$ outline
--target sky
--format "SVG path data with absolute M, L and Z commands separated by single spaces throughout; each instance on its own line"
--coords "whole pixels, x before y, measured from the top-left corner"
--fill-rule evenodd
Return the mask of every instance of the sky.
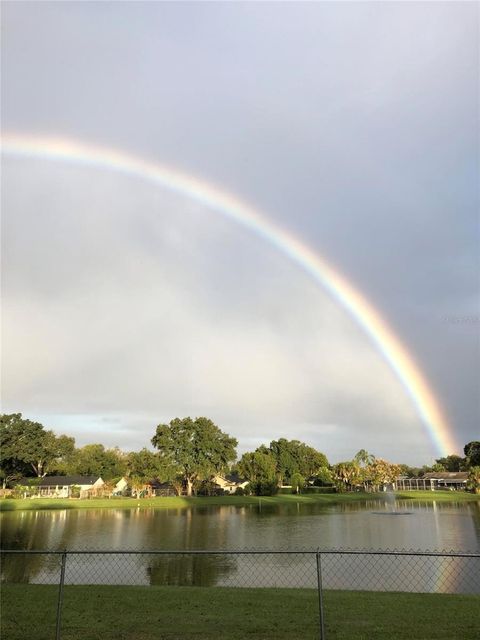
M 2 49 L 2 133 L 62 138 L 121 151 L 173 168 L 236 196 L 329 262 L 376 308 L 419 366 L 447 420 L 457 449 L 480 436 L 479 372 L 480 341 L 478 213 L 479 209 L 479 5 L 472 2 L 165 3 L 123 2 L 4 2 Z M 103 167 L 4 154 L 2 164 L 2 411 L 22 413 L 59 433 L 74 435 L 78 445 L 95 442 L 130 450 L 148 446 L 158 424 L 179 416 L 206 416 L 239 440 L 240 453 L 281 437 L 300 439 L 326 453 L 331 462 L 350 459 L 361 448 L 396 462 L 431 464 L 441 453 L 426 430 L 414 404 L 375 345 L 345 309 L 301 269 L 268 242 L 188 196 Z

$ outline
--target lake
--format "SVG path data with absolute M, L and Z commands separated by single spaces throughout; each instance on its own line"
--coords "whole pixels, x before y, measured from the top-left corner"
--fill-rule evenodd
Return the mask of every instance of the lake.
M 430 550 L 480 551 L 480 502 L 461 503 L 397 501 L 372 501 L 324 505 L 308 504 L 229 506 L 207 506 L 178 509 L 81 509 L 42 511 L 14 511 L 1 513 L 3 549 L 86 550 L 286 550 L 298 551 L 315 549 Z M 311 555 L 299 553 L 295 555 L 258 556 L 118 555 L 111 556 L 86 554 L 69 557 L 66 578 L 71 583 L 231 585 L 236 586 L 315 586 L 316 568 Z M 408 556 L 404 557 L 376 556 L 372 565 L 372 557 L 338 555 L 325 558 L 325 585 L 331 588 L 377 588 L 393 590 L 411 590 L 405 581 L 406 570 L 418 572 L 415 582 L 418 591 L 441 591 L 472 592 L 472 575 L 480 574 L 479 559 L 442 559 Z M 31 556 L 4 557 L 3 579 L 16 581 L 55 582 L 58 578 L 59 557 Z M 474 574 L 469 575 L 474 562 Z

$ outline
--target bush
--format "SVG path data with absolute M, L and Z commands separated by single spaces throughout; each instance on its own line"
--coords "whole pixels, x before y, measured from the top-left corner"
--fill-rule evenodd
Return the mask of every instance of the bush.
M 219 488 L 215 483 L 209 480 L 200 481 L 195 484 L 195 495 L 202 496 L 214 496 L 223 495 L 223 489 Z
M 247 494 L 243 487 L 237 487 L 234 493 L 234 495 L 241 496 L 247 495 Z
M 332 474 L 331 470 L 327 467 L 322 467 L 318 470 L 317 475 L 313 478 L 313 486 L 332 486 L 334 480 Z
M 80 486 L 74 485 L 73 486 L 72 484 L 70 497 L 75 498 L 80 498 L 80 493 L 81 491 Z
M 272 496 L 277 494 L 279 489 L 276 482 L 272 481 L 273 482 L 260 482 L 252 483 L 249 485 L 252 489 L 252 493 L 257 496 Z
M 13 489 L 13 496 L 16 498 L 32 497 L 38 494 L 38 485 L 41 479 L 33 478 L 30 480 L 28 480 L 28 484 L 23 485 L 17 484 Z

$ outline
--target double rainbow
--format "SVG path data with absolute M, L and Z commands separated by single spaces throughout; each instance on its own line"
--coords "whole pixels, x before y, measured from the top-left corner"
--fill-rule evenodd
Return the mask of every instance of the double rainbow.
M 69 162 L 111 170 L 141 179 L 186 196 L 245 227 L 275 247 L 298 265 L 326 290 L 344 307 L 369 337 L 394 372 L 413 403 L 429 436 L 441 455 L 446 455 L 458 450 L 452 431 L 434 395 L 421 371 L 410 354 L 379 313 L 363 295 L 325 260 L 293 235 L 279 227 L 254 208 L 213 186 L 160 164 L 149 162 L 124 152 L 60 138 L 23 136 L 9 133 L 3 135 L 2 151 L 10 155 Z

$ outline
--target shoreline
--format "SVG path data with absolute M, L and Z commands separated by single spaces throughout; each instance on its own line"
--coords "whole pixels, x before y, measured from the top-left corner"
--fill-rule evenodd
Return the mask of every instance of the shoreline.
M 335 505 L 348 503 L 367 502 L 380 502 L 393 504 L 392 494 L 396 501 L 457 503 L 474 502 L 480 502 L 480 495 L 463 492 L 441 491 L 405 491 L 392 493 L 368 493 L 358 492 L 334 494 L 282 494 L 274 496 L 232 496 L 156 497 L 139 499 L 120 497 L 83 499 L 37 498 L 16 499 L 4 498 L 0 500 L 0 512 L 6 512 L 32 510 L 102 509 L 179 509 L 193 507 L 218 506 L 232 506 L 236 507 L 253 506 L 264 506 L 303 504 Z

